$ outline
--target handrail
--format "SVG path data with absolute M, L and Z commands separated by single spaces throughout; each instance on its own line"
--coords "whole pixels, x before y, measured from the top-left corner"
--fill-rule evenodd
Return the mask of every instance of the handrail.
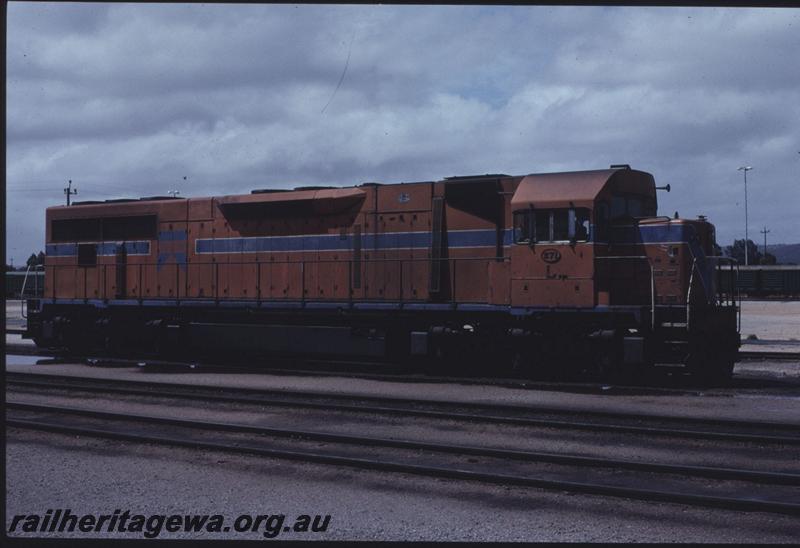
M 28 265 L 20 292 L 20 313 L 23 319 L 27 319 L 25 308 L 26 299 L 25 298 L 25 290 L 29 273 L 32 267 L 34 268 L 34 274 L 39 268 L 44 269 L 44 265 L 38 264 L 36 265 Z M 35 285 L 34 293 L 38 296 L 38 276 L 34 275 Z
M 650 271 L 651 305 L 650 314 L 651 312 L 651 329 L 655 331 L 655 293 L 654 270 L 648 256 L 643 256 L 595 256 L 594 259 L 633 259 L 646 260 Z
M 699 259 L 693 248 L 692 243 L 697 244 L 698 241 L 696 237 L 692 237 L 687 243 L 687 247 L 693 259 L 692 274 L 691 272 L 690 279 L 694 273 L 695 265 Z M 701 271 L 700 276 L 700 281 L 708 302 L 716 298 L 716 295 L 711 295 L 709 289 L 707 286 L 705 278 Z M 708 258 L 700 247 L 700 252 L 704 261 Z M 687 296 L 687 305 L 688 303 L 688 294 Z
M 708 256 L 708 258 L 714 259 L 720 261 L 727 262 L 730 267 L 730 270 L 733 275 L 735 266 L 735 277 L 732 276 L 731 281 L 731 300 L 737 309 L 737 331 L 741 332 L 741 292 L 738 286 L 739 269 L 740 265 L 738 259 L 731 257 L 714 255 L 716 256 Z M 718 263 L 715 268 L 719 269 L 720 265 Z
M 690 323 L 691 299 L 692 290 L 693 286 L 693 279 L 697 266 L 697 259 L 694 257 L 693 261 L 690 274 L 688 287 L 687 291 L 686 306 L 686 330 L 689 331 Z

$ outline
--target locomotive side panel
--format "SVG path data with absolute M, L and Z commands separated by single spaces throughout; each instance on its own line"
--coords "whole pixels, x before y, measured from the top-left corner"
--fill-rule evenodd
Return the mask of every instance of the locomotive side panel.
M 241 231 L 245 229 L 245 224 L 249 221 L 239 218 L 225 217 L 225 231 L 226 249 L 220 255 L 221 264 L 224 264 L 225 278 L 227 292 L 224 297 L 233 300 L 241 300 L 249 283 L 246 276 L 247 270 L 245 264 L 247 260 L 245 250 L 246 244 L 250 241 L 242 237 Z M 254 274 L 251 279 L 255 280 Z
M 445 242 L 447 247 L 449 286 L 452 298 L 458 302 L 485 303 L 489 301 L 488 295 L 489 285 L 488 266 L 497 255 L 498 251 L 497 240 L 497 224 L 491 219 L 482 218 L 475 214 L 455 207 L 448 201 L 445 208 Z
M 398 301 L 402 299 L 402 275 L 403 263 L 407 263 L 407 253 L 404 253 L 403 246 L 410 247 L 409 242 L 405 242 L 408 236 L 408 228 L 405 221 L 405 214 L 393 211 L 379 212 L 378 221 L 377 242 L 378 250 L 376 259 L 381 261 L 380 268 L 376 270 L 376 279 L 379 298 L 390 301 Z M 379 191 L 379 196 L 383 193 Z
M 288 238 L 282 237 L 273 241 L 271 257 L 275 257 L 272 271 L 273 277 L 277 282 L 277 286 L 280 290 L 279 295 L 286 299 L 303 299 L 303 267 L 301 251 L 303 245 L 293 238 L 295 234 L 301 234 L 302 227 L 299 221 L 293 218 L 284 218 L 279 227 L 280 236 L 290 235 Z M 299 249 L 293 252 L 292 249 Z
M 157 296 L 161 298 L 185 298 L 187 294 L 187 248 L 188 242 L 187 237 L 188 225 L 187 221 L 172 221 L 159 223 L 156 258 Z
M 448 180 L 441 184 L 444 190 L 443 241 L 447 261 L 443 264 L 447 293 L 442 295 L 457 302 L 486 304 L 490 302 L 490 265 L 506 254 L 506 240 L 505 201 L 501 179 L 491 176 L 466 179 Z
M 77 277 L 78 271 L 77 264 L 77 255 L 61 256 L 54 256 L 51 254 L 46 258 L 45 277 L 45 296 L 55 299 L 74 299 L 78 298 L 77 290 L 78 288 Z M 48 244 L 48 253 L 52 253 L 56 245 Z M 76 244 L 68 244 L 73 247 Z
M 333 216 L 324 239 L 320 241 L 320 249 L 319 253 L 320 261 L 319 270 L 320 282 L 320 298 L 344 301 L 350 299 L 350 282 L 352 265 L 354 229 L 356 211 Z
M 370 232 L 375 219 L 374 214 L 366 209 L 372 200 L 366 199 L 364 208 L 359 213 L 353 227 L 353 241 L 352 294 L 354 300 L 364 300 L 368 298 L 370 281 L 369 276 L 373 269 L 369 264 L 370 257 L 373 256 L 373 237 Z
M 213 298 L 215 294 L 215 267 L 211 260 L 212 259 L 213 225 L 211 213 L 211 199 L 202 201 L 208 203 L 192 204 L 195 200 L 190 200 L 190 218 L 187 224 L 187 297 L 195 299 Z
M 373 297 L 391 301 L 423 300 L 427 298 L 427 262 L 430 245 L 430 227 L 426 225 L 425 220 L 430 214 L 433 183 L 423 182 L 397 185 L 387 185 L 376 187 L 376 207 L 371 256 L 368 261 L 372 271 Z
M 228 221 L 216 206 L 214 214 L 214 219 L 212 224 L 213 244 L 213 254 L 211 258 L 215 265 L 216 270 L 215 274 L 217 287 L 217 295 L 219 299 L 230 299 L 231 283 L 233 277 L 231 271 L 231 255 L 235 253 L 240 253 L 241 246 L 240 242 L 233 240 Z
M 413 245 L 408 252 L 409 261 L 404 264 L 403 278 L 404 282 L 403 291 L 406 300 L 423 301 L 430 299 L 429 284 L 431 252 L 430 253 L 431 223 L 430 199 L 428 195 L 428 209 L 409 212 L 409 231 L 424 244 Z M 429 195 L 431 191 L 425 190 Z
M 620 242 L 612 245 L 599 243 L 595 246 L 596 256 L 596 284 L 597 304 L 605 306 L 650 305 L 651 299 L 651 270 L 648 261 L 642 258 L 647 254 L 642 245 L 633 245 Z
M 378 229 L 376 239 L 377 259 L 384 261 L 381 269 L 383 278 L 378 280 L 383 290 L 382 297 L 387 300 L 396 301 L 414 299 L 413 288 L 413 262 L 416 250 L 423 249 L 429 246 L 428 235 L 423 231 L 418 232 L 413 218 L 421 212 L 428 213 L 430 206 L 430 185 L 422 183 L 385 186 L 378 188 Z
M 499 194 L 501 201 L 503 236 L 502 259 L 490 262 L 488 266 L 489 288 L 489 303 L 496 305 L 511 305 L 512 266 L 511 255 L 514 243 L 513 232 L 513 217 L 511 199 L 522 178 L 515 177 L 502 179 L 499 190 Z
M 331 222 L 330 216 L 314 216 L 309 213 L 305 219 L 306 235 L 302 240 L 302 246 L 301 259 L 303 262 L 303 298 L 310 300 L 319 300 L 325 298 L 320 275 L 320 260 L 319 247 L 320 235 L 327 231 L 327 227 Z
M 188 209 L 187 200 L 169 200 L 152 204 L 157 220 L 156 232 L 151 241 L 150 253 L 145 256 L 134 254 L 132 264 L 139 264 L 143 271 L 141 292 L 145 298 L 153 298 L 176 299 L 185 295 L 186 278 L 184 273 L 186 257 L 186 225 Z
M 78 204 L 68 207 L 61 206 L 47 209 L 48 238 L 46 263 L 53 283 L 49 287 L 52 298 L 89 299 L 93 300 L 125 298 L 132 293 L 138 293 L 146 274 L 146 264 L 149 260 L 155 266 L 154 258 L 156 231 L 159 204 L 127 201 L 123 203 Z
M 512 301 L 515 305 L 541 307 L 568 307 L 591 308 L 595 305 L 594 288 L 594 272 L 592 267 L 593 247 L 590 243 L 579 243 L 551 242 L 538 242 L 532 247 L 521 246 L 515 253 L 513 261 L 518 273 L 511 281 Z

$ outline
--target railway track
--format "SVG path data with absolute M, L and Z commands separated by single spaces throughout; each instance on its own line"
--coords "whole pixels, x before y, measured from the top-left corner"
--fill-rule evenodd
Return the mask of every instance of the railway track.
M 796 361 L 800 360 L 800 352 L 788 352 L 766 351 L 740 351 L 739 356 L 740 360 L 779 360 Z
M 640 383 L 576 381 L 545 381 L 515 377 L 508 378 L 482 377 L 467 373 L 456 375 L 437 375 L 412 372 L 383 363 L 366 362 L 350 360 L 333 360 L 290 358 L 272 358 L 269 363 L 247 366 L 222 364 L 217 362 L 173 361 L 160 360 L 147 357 L 125 359 L 99 355 L 78 355 L 57 351 L 46 351 L 23 345 L 7 345 L 6 354 L 29 355 L 107 367 L 144 367 L 154 370 L 190 370 L 201 369 L 207 372 L 238 372 L 301 376 L 344 376 L 373 380 L 406 382 L 445 383 L 500 386 L 504 387 L 592 394 L 703 394 L 709 387 L 698 387 L 680 368 L 658 367 L 659 371 Z M 728 385 L 733 388 L 781 388 L 800 385 L 791 379 L 734 379 Z
M 266 457 L 462 480 L 559 490 L 589 494 L 743 510 L 800 515 L 800 504 L 796 503 L 800 474 L 781 473 L 702 466 L 689 466 L 435 443 L 266 427 L 243 424 L 189 420 L 166 416 L 111 412 L 88 409 L 8 401 L 6 427 L 146 443 L 250 454 Z M 592 470 L 591 481 L 586 481 L 586 469 Z M 324 442 L 325 451 L 320 451 L 319 442 Z
M 149 398 L 157 398 L 284 408 L 301 408 L 350 413 L 424 418 L 452 421 L 509 425 L 567 430 L 585 430 L 654 436 L 768 444 L 800 445 L 800 425 L 780 422 L 751 421 L 603 411 L 543 406 L 445 401 L 381 396 L 353 395 L 303 390 L 274 390 L 243 388 L 223 388 L 180 383 L 164 383 L 42 374 L 10 372 L 6 374 L 6 386 L 16 390 L 83 392 Z

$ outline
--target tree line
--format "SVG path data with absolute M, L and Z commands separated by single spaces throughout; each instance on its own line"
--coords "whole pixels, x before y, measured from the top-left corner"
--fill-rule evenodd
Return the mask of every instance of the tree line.
M 747 257 L 749 265 L 773 265 L 777 264 L 776 257 L 772 254 L 765 251 L 764 253 L 760 252 L 758 247 L 753 241 L 748 239 L 747 242 Z M 726 246 L 725 251 L 726 256 L 736 259 L 740 265 L 745 265 L 745 242 L 743 238 L 742 240 L 735 240 L 732 246 Z
M 28 269 L 28 267 L 34 267 L 38 265 L 44 265 L 45 259 L 45 255 L 43 251 L 39 251 L 38 253 L 32 253 L 29 257 L 24 265 L 20 266 L 16 266 L 9 264 L 5 264 L 5 272 L 14 271 L 24 271 Z

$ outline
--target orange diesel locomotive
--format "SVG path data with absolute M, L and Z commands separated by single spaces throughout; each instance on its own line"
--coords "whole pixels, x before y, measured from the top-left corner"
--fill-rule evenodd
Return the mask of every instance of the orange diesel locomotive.
M 188 199 L 159 197 L 91 202 L 47 208 L 45 297 L 30 303 L 27 335 L 40 346 L 119 349 L 133 347 L 161 353 L 178 350 L 234 352 L 238 355 L 289 354 L 359 355 L 397 359 L 417 355 L 421 362 L 457 368 L 477 363 L 489 374 L 511 368 L 526 374 L 555 369 L 591 370 L 597 373 L 642 371 L 657 363 L 681 364 L 703 378 L 729 378 L 739 345 L 736 302 L 718 283 L 720 270 L 735 266 L 715 255 L 714 227 L 704 219 L 657 217 L 656 187 L 652 174 L 614 165 L 612 169 L 519 176 L 483 175 L 414 183 L 257 190 L 250 194 Z

